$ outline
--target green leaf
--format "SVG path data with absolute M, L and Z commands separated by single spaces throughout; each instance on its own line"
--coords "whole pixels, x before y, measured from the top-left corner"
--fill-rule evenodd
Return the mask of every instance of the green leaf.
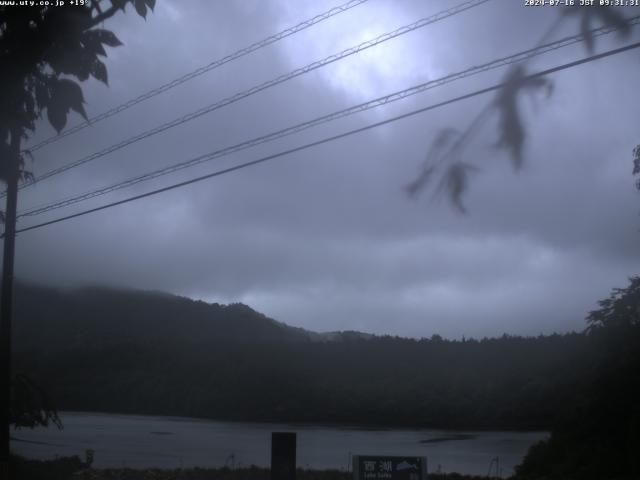
M 136 10 L 137 13 L 141 16 L 146 19 L 147 11 L 147 7 L 145 3 L 145 0 L 134 0 L 134 6 Z
M 546 88 L 549 96 L 552 91 L 552 82 L 542 78 L 527 78 L 523 68 L 519 66 L 509 70 L 503 87 L 499 90 L 494 104 L 499 113 L 499 126 L 500 136 L 497 143 L 497 147 L 506 148 L 510 153 L 513 165 L 516 170 L 521 169 L 523 162 L 523 150 L 526 134 L 518 104 L 519 95 L 524 92 L 538 89 Z
M 77 61 L 74 65 L 74 68 L 68 73 L 77 77 L 81 81 L 86 81 L 89 77 L 91 73 L 92 69 L 92 61 L 88 58 L 83 56 L 79 56 Z
M 108 30 L 100 29 L 95 29 L 90 31 L 94 33 L 95 37 L 103 44 L 111 47 L 115 47 L 123 45 L 121 41 L 117 37 L 114 33 Z
M 51 97 L 47 107 L 47 116 L 51 125 L 59 132 L 66 126 L 68 111 L 72 109 L 84 117 L 86 121 L 88 118 L 83 106 L 84 100 L 81 87 L 76 83 L 67 79 L 62 79 L 57 81 L 52 90 Z
M 82 90 L 79 84 L 67 79 L 63 79 L 58 81 L 54 94 L 67 109 L 72 109 L 83 116 L 87 120 L 88 118 L 83 106 L 84 100 Z
M 46 59 L 49 63 L 56 73 L 76 76 L 79 80 L 84 81 L 89 78 L 93 63 L 97 57 L 97 53 L 95 49 L 87 47 L 86 43 L 78 41 L 65 45 L 58 45 L 54 48 L 48 50 Z
M 47 117 L 50 123 L 59 134 L 64 128 L 66 124 L 67 114 L 67 110 L 64 109 L 61 104 L 58 103 L 52 98 L 47 107 Z
M 107 69 L 105 65 L 101 60 L 95 59 L 92 67 L 91 74 L 93 77 L 102 82 L 106 85 L 108 85 L 108 78 Z
M 97 30 L 89 30 L 83 33 L 82 38 L 82 42 L 85 48 L 91 52 L 96 55 L 107 56 L 107 54 L 99 37 L 100 36 Z
M 466 209 L 462 202 L 462 197 L 468 187 L 468 178 L 470 173 L 479 171 L 479 169 L 472 165 L 461 162 L 456 162 L 448 167 L 440 185 L 440 190 L 445 190 L 455 208 L 461 213 L 466 213 Z
M 45 61 L 47 61 L 56 73 L 72 74 L 70 72 L 76 68 L 78 53 L 82 48 L 79 42 L 68 42 L 52 45 L 45 53 Z

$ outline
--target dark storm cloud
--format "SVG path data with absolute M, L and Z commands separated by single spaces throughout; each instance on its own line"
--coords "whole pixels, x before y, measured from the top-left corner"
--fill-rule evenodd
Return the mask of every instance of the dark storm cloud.
M 284 322 L 317 330 L 350 329 L 416 336 L 496 335 L 505 332 L 533 334 L 582 328 L 585 313 L 614 286 L 622 286 L 638 269 L 638 202 L 630 174 L 631 150 L 639 141 L 636 118 L 640 70 L 636 52 L 558 74 L 552 99 L 527 99 L 523 104 L 528 124 L 524 172 L 514 176 L 507 155 L 493 147 L 497 138 L 495 117 L 487 121 L 464 155 L 482 166 L 465 199 L 471 214 L 458 216 L 445 201 L 430 202 L 431 192 L 410 202 L 401 189 L 415 176 L 438 129 L 448 125 L 463 129 L 492 97 L 474 99 L 266 164 L 120 207 L 19 235 L 17 267 L 18 276 L 45 283 L 64 284 L 103 283 L 169 291 L 213 301 L 243 301 Z M 291 125 L 402 88 L 533 46 L 556 15 L 551 9 L 527 10 L 518 3 L 499 0 L 387 43 L 384 47 L 322 69 L 147 140 L 24 191 L 20 205 L 34 205 L 104 185 Z M 162 0 L 146 23 L 133 15 L 124 16 L 112 25 L 126 46 L 109 51 L 110 88 L 88 83 L 84 92 L 92 115 L 334 5 L 330 2 L 190 2 Z M 37 173 L 78 158 L 253 85 L 454 4 L 448 1 L 422 2 L 372 0 L 350 12 L 208 74 L 38 152 L 34 168 Z M 463 93 L 500 80 L 501 71 L 481 76 L 279 141 L 52 214 L 50 218 L 265 155 Z M 535 60 L 531 68 L 542 68 L 584 55 L 578 47 Z M 577 24 L 572 22 L 555 36 L 576 32 Z M 44 123 L 38 135 L 52 133 Z M 617 45 L 609 38 L 598 45 Z

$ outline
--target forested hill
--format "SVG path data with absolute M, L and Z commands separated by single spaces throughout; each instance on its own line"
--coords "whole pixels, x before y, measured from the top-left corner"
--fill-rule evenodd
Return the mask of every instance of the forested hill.
M 209 343 L 215 341 L 308 341 L 313 333 L 277 322 L 243 304 L 238 303 L 228 305 L 210 304 L 164 293 L 92 287 L 72 290 L 62 290 L 19 283 L 16 288 L 15 303 L 15 349 L 20 350 L 42 349 L 53 350 L 76 348 L 94 348 L 131 343 L 138 345 L 163 343 L 167 341 L 181 343 Z
M 97 289 L 86 289 L 66 292 L 20 286 L 16 296 L 16 373 L 27 373 L 50 393 L 60 409 L 205 417 L 221 419 L 326 422 L 454 428 L 513 429 L 545 429 L 574 404 L 591 365 L 588 337 L 578 334 L 525 338 L 504 336 L 495 339 L 448 341 L 436 336 L 423 340 L 365 336 L 356 333 L 325 337 L 278 323 L 242 305 L 212 305 L 163 294 Z M 311 341 L 329 337 L 340 341 Z

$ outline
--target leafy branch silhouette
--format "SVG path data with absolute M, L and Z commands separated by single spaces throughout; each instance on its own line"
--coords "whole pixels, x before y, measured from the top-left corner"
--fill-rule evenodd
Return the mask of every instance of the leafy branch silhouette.
M 118 47 L 122 44 L 115 34 L 98 26 L 131 4 L 139 15 L 145 18 L 149 10 L 154 10 L 156 0 L 112 0 L 100 2 L 93 0 L 81 6 L 61 8 L 53 6 L 32 6 L 25 8 L 17 8 L 10 6 L 0 6 L 0 181 L 7 183 L 9 179 L 10 165 L 19 164 L 18 180 L 25 182 L 33 181 L 33 174 L 25 168 L 25 159 L 34 160 L 31 152 L 19 148 L 22 139 L 27 139 L 35 130 L 35 123 L 46 112 L 47 119 L 59 134 L 64 128 L 72 110 L 88 121 L 82 89 L 79 83 L 92 77 L 108 86 L 107 68 L 101 58 L 108 56 L 105 47 Z M 0 211 L 0 221 L 5 218 Z M 11 144 L 18 145 L 16 150 Z
M 463 198 L 469 187 L 471 173 L 480 172 L 480 167 L 468 161 L 463 161 L 463 152 L 470 139 L 482 126 L 489 115 L 498 114 L 498 138 L 495 144 L 497 148 L 506 150 L 510 157 L 514 169 L 517 173 L 524 165 L 524 150 L 527 134 L 525 123 L 519 104 L 523 95 L 544 91 L 548 99 L 554 90 L 552 80 L 540 77 L 531 78 L 526 75 L 526 64 L 528 60 L 524 60 L 520 64 L 510 68 L 506 73 L 501 86 L 494 98 L 476 117 L 462 134 L 452 127 L 445 127 L 437 133 L 427 153 L 425 162 L 416 178 L 405 187 L 407 194 L 411 197 L 415 197 L 430 186 L 434 177 L 440 176 L 435 191 L 435 196 L 446 195 L 454 209 L 460 213 L 466 213 Z M 561 22 L 567 18 L 580 17 L 580 30 L 587 52 L 592 53 L 595 47 L 595 38 L 592 28 L 599 24 L 616 28 L 621 38 L 627 38 L 631 31 L 631 24 L 619 11 L 610 6 L 585 7 L 566 7 L 559 12 L 559 17 L 541 38 L 539 45 L 546 42 Z M 636 156 L 634 174 L 640 175 L 640 145 L 635 150 Z M 640 179 L 637 184 L 640 190 Z
M 6 399 L 10 399 L 10 411 L 0 419 L 0 427 L 5 433 L 0 440 L 0 463 L 4 465 L 8 462 L 9 442 L 9 425 L 30 427 L 52 423 L 61 426 L 54 406 L 44 390 L 24 375 L 17 375 L 11 380 L 10 360 L 11 352 L 11 309 L 4 309 L 12 303 L 12 273 L 14 257 L 14 245 L 18 181 L 33 181 L 33 174 L 25 168 L 26 159 L 33 161 L 32 152 L 21 148 L 22 141 L 30 136 L 45 111 L 49 122 L 59 134 L 66 125 L 69 114 L 74 111 L 88 121 L 82 89 L 79 83 L 92 77 L 108 85 L 107 69 L 101 58 L 107 55 L 105 46 L 116 47 L 122 44 L 113 32 L 97 27 L 103 22 L 132 4 L 139 15 L 146 17 L 147 10 L 155 7 L 155 0 L 89 0 L 81 5 L 58 7 L 38 2 L 31 6 L 0 5 L 0 182 L 6 183 L 8 188 L 6 213 L 0 210 L 0 219 L 5 225 L 2 289 L 2 315 L 0 333 L 3 345 L 2 374 L 0 386 Z
M 618 28 L 621 36 L 625 37 L 630 34 L 631 26 L 619 11 L 610 6 L 600 6 L 587 8 L 576 6 L 565 7 L 561 15 L 570 16 L 580 16 L 580 32 L 584 39 L 586 49 L 589 53 L 593 53 L 595 46 L 595 39 L 592 33 L 592 29 L 598 22 L 605 26 L 612 26 Z

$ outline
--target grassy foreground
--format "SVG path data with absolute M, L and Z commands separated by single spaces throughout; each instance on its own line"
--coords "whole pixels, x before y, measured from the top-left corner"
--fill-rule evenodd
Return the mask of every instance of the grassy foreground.
M 14 470 L 15 480 L 271 480 L 269 469 L 254 467 L 238 469 L 221 468 L 211 469 L 198 468 L 176 469 L 96 469 L 86 468 L 85 464 L 77 457 L 62 458 L 50 461 L 27 460 L 14 456 Z M 308 470 L 298 469 L 296 480 L 352 480 L 351 473 L 335 470 Z M 429 474 L 429 480 L 485 480 L 489 477 L 467 476 L 454 473 L 450 474 Z

